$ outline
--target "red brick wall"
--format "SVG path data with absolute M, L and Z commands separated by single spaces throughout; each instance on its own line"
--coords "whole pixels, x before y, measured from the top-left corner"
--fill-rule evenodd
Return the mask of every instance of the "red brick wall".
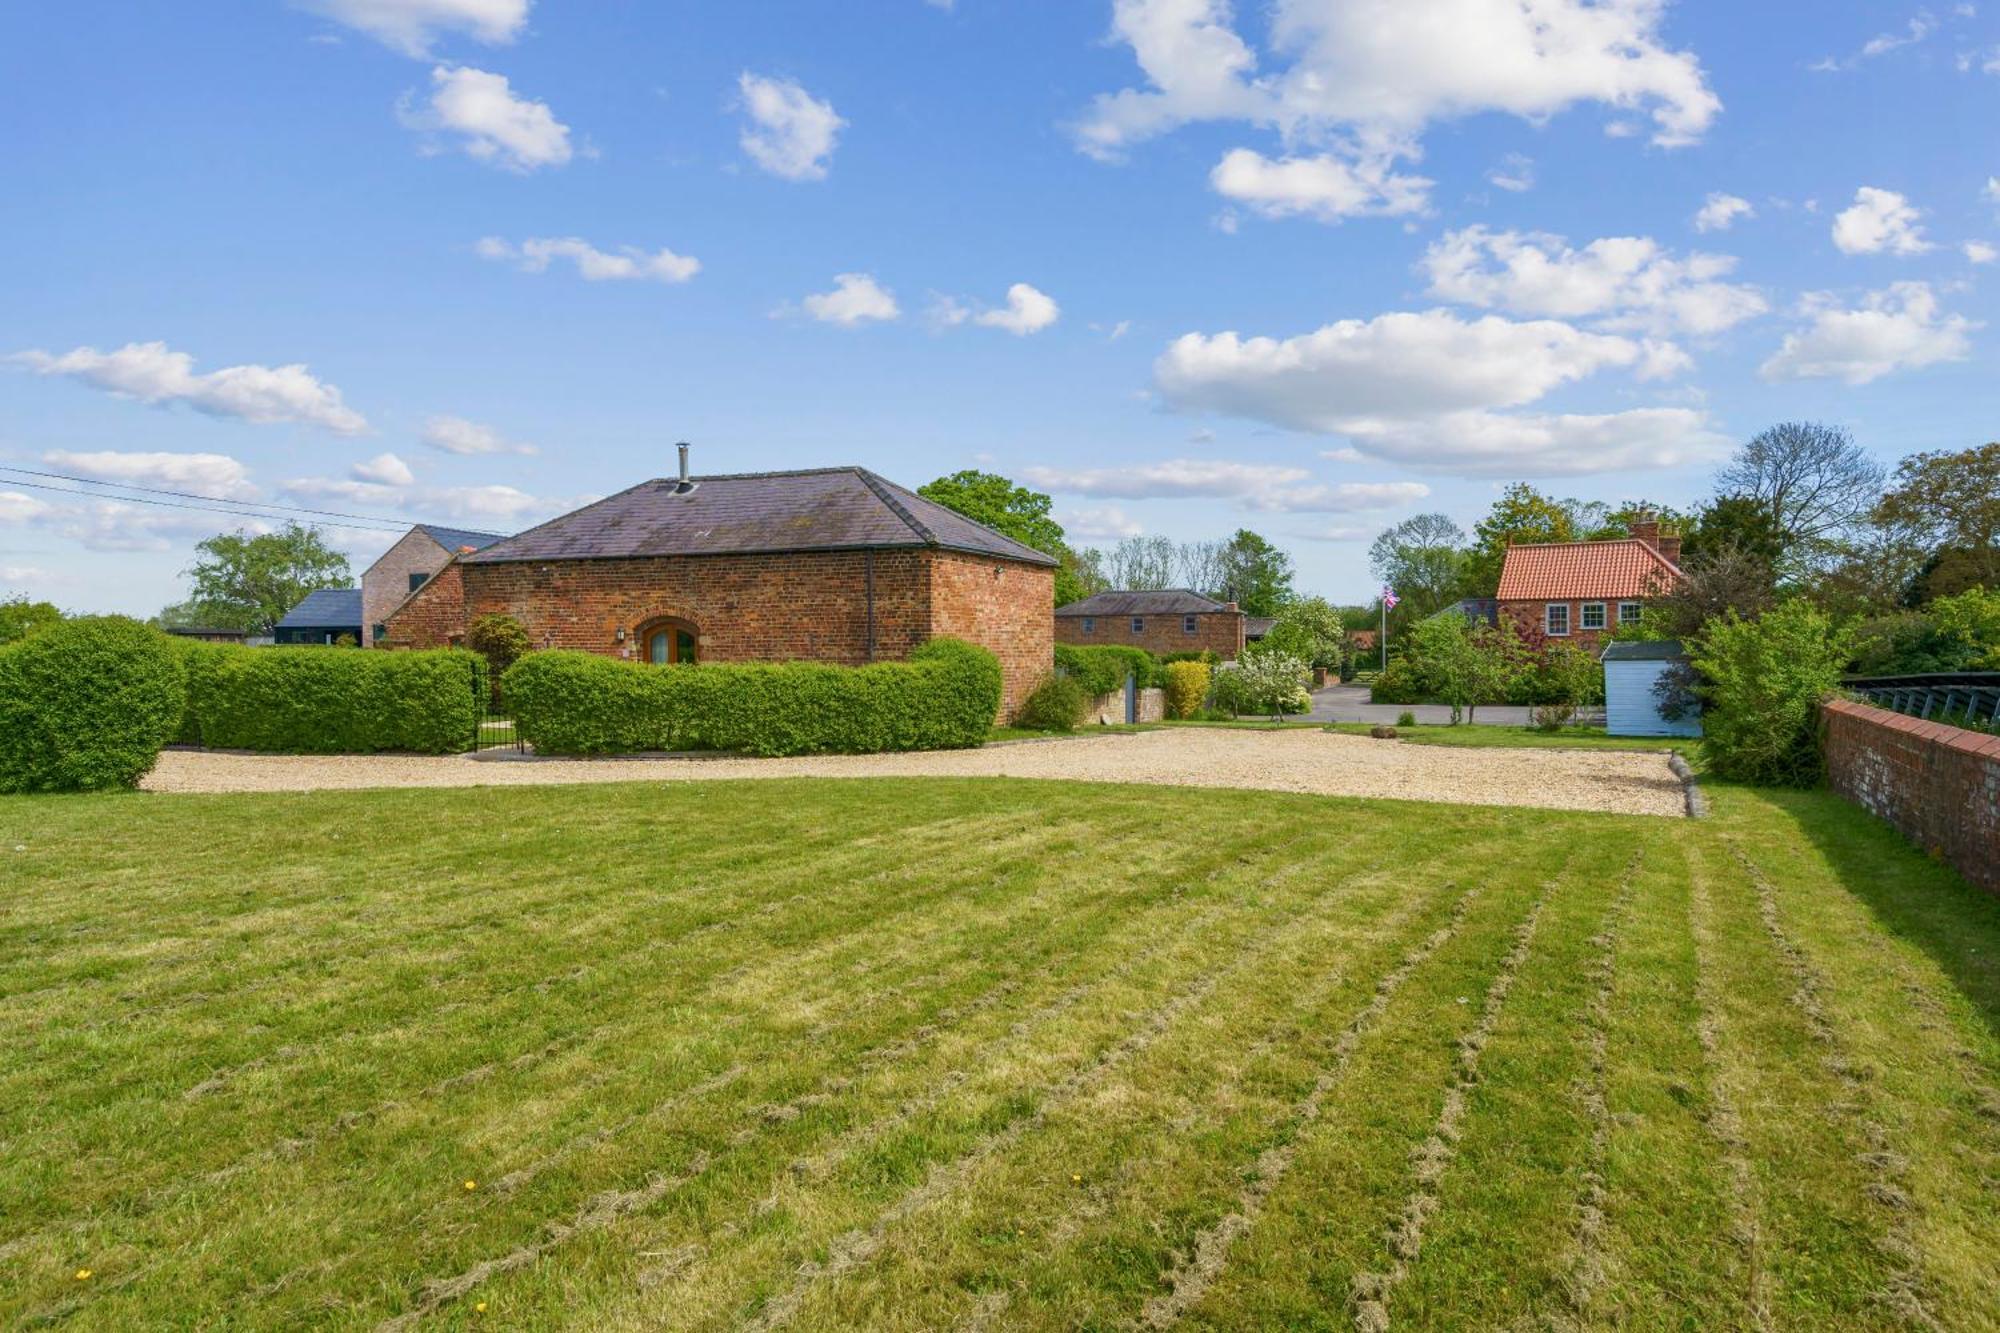
M 1836 697 L 1822 702 L 1820 719 L 1830 785 L 1843 796 L 1891 823 L 1922 849 L 1949 862 L 1975 884 L 2000 894 L 2000 738 L 1914 718 Z
M 1053 668 L 1053 569 L 985 558 L 957 552 L 931 552 L 932 634 L 957 637 L 990 649 L 999 657 L 1003 672 L 1002 719 L 1012 718 L 1038 681 Z
M 1094 617 L 1094 633 L 1083 633 L 1083 616 L 1055 617 L 1055 642 L 1083 646 L 1106 645 L 1139 647 L 1158 655 L 1180 652 L 1214 651 L 1222 660 L 1236 660 L 1244 648 L 1245 616 L 1241 611 L 1195 613 L 1196 632 L 1188 635 L 1184 628 L 1184 614 L 1145 615 L 1143 632 L 1133 634 L 1130 615 Z
M 427 648 L 452 646 L 462 640 L 468 621 L 465 611 L 463 572 L 466 567 L 454 562 L 447 565 L 385 619 L 385 637 L 381 646 L 388 648 Z
M 374 624 L 385 623 L 410 594 L 409 575 L 416 573 L 434 577 L 452 555 L 421 530 L 413 528 L 364 572 L 361 579 L 362 601 L 363 646 L 371 646 Z
M 1592 599 L 1568 601 L 1570 632 L 1567 636 L 1549 636 L 1545 634 L 1547 601 L 1512 601 L 1499 603 L 1499 612 L 1513 619 L 1523 638 L 1532 643 L 1567 643 L 1594 654 L 1617 625 L 1618 599 Z M 1605 605 L 1606 627 L 1603 631 L 1582 629 L 1582 607 L 1586 601 L 1600 601 Z

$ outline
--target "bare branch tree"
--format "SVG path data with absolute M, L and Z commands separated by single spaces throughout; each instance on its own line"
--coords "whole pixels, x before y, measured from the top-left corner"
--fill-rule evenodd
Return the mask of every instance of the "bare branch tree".
M 1212 597 L 1221 589 L 1224 579 L 1224 563 L 1225 543 L 1217 541 L 1192 541 L 1180 543 L 1174 550 L 1174 572 L 1180 586 Z
M 1716 477 L 1719 491 L 1752 497 L 1767 507 L 1783 538 L 1785 548 L 1781 563 L 1789 575 L 1819 567 L 1838 557 L 1843 544 L 1861 527 L 1882 494 L 1885 471 L 1843 428 L 1812 422 L 1787 422 L 1771 427 L 1743 446 Z

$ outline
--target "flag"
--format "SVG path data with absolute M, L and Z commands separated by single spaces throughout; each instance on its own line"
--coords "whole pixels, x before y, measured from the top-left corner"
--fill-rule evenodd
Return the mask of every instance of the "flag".
M 1385 610 L 1393 609 L 1397 605 L 1399 600 L 1388 585 L 1384 585 L 1381 591 L 1381 599 Z

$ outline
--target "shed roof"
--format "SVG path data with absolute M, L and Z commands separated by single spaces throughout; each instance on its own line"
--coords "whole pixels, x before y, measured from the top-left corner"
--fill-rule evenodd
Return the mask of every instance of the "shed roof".
M 1056 609 L 1055 615 L 1059 617 L 1142 615 L 1161 615 L 1226 612 L 1228 608 L 1222 603 L 1187 589 L 1164 589 L 1160 590 L 1108 590 Z
M 1517 601 L 1580 599 L 1636 599 L 1655 594 L 1681 579 L 1681 570 L 1645 541 L 1631 538 L 1599 541 L 1515 545 L 1507 548 L 1497 592 L 1498 601 Z
M 1641 641 L 1637 640 L 1620 640 L 1608 644 L 1601 655 L 1601 661 L 1670 661 L 1685 660 L 1687 655 L 1681 642 L 1676 640 Z
M 362 620 L 362 594 L 359 588 L 321 589 L 310 592 L 276 623 L 280 628 L 331 628 L 358 629 Z
M 436 542 L 448 552 L 455 553 L 462 547 L 470 547 L 474 550 L 482 549 L 504 539 L 503 534 L 445 527 L 432 524 L 421 523 L 414 526 Z
M 866 469 L 852 466 L 811 470 L 698 476 L 685 491 L 675 478 L 649 480 L 461 558 L 468 564 L 534 561 L 932 547 L 1051 567 L 1057 560 L 896 485 Z

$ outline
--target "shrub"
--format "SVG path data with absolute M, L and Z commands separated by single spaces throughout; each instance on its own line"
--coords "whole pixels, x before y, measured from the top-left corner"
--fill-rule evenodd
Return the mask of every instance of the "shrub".
M 1416 665 L 1407 658 L 1393 659 L 1371 685 L 1370 702 L 1384 704 L 1408 704 L 1425 702 L 1425 695 Z
M 1520 668 L 1509 683 L 1507 702 L 1524 705 L 1550 705 L 1595 706 L 1604 703 L 1604 679 L 1602 664 L 1587 651 L 1570 644 L 1550 642 L 1538 654 L 1524 652 Z
M 1576 712 L 1576 706 L 1568 701 L 1537 705 L 1530 710 L 1530 725 L 1534 730 L 1549 733 L 1558 732 L 1572 721 Z
M 1146 650 L 1130 646 L 1110 645 L 1085 646 L 1058 644 L 1055 648 L 1055 665 L 1058 670 L 1076 680 L 1092 699 L 1121 690 L 1128 675 L 1133 677 L 1138 688 L 1155 686 L 1159 673 L 1159 662 Z
M 1165 663 L 1163 669 L 1166 711 L 1169 718 L 1186 719 L 1193 717 L 1208 695 L 1213 673 L 1209 664 L 1199 660 L 1185 660 Z
M 906 661 L 847 667 L 815 663 L 652 666 L 571 651 L 533 652 L 510 667 L 503 685 L 521 735 L 540 752 L 576 754 L 627 753 L 654 750 L 726 749 L 768 755 L 960 748 L 983 744 L 1000 706 L 1003 676 L 992 653 L 959 640 L 939 638 L 920 646 Z
M 328 652 L 322 648 L 252 648 L 193 644 L 182 652 L 188 683 L 188 707 L 179 732 L 183 741 L 214 747 L 289 753 L 459 752 L 472 744 L 479 703 L 488 690 L 485 659 L 464 650 Z
M 1084 687 L 1073 678 L 1057 671 L 1050 671 L 1038 684 L 1024 703 L 1016 718 L 1017 725 L 1028 729 L 1067 732 L 1073 730 L 1082 720 L 1091 700 Z
M 83 617 L 45 626 L 0 653 L 0 792 L 90 791 L 135 786 L 173 736 L 185 705 L 185 683 L 180 661 L 162 634 L 124 617 Z
M 1400 727 L 1412 727 L 1416 725 L 1416 718 L 1413 711 L 1405 710 L 1398 714 L 1396 725 Z
M 1244 653 L 1233 671 L 1224 674 L 1235 677 L 1232 711 L 1267 711 L 1275 718 L 1283 713 L 1308 711 L 1311 698 L 1305 687 L 1311 671 L 1302 658 L 1279 649 Z
M 466 648 L 483 656 L 487 664 L 493 703 L 499 705 L 501 680 L 506 670 L 532 649 L 532 642 L 524 626 L 514 616 L 502 614 L 488 614 L 478 617 L 468 628 L 465 639 Z
M 1693 661 L 1705 681 L 1704 752 L 1711 767 L 1722 777 L 1769 785 L 1810 785 L 1819 779 L 1823 768 L 1816 735 L 1816 707 L 1820 699 L 1838 686 L 1847 648 L 1824 614 L 1803 601 L 1792 601 L 1747 622 L 1731 614 L 1709 624 Z

